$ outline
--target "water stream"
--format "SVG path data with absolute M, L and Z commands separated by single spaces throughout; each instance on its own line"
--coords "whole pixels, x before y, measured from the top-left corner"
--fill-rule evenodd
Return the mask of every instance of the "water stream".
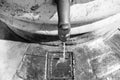
M 63 44 L 63 56 L 59 58 L 58 62 L 56 63 L 56 67 L 59 63 L 63 63 L 66 62 L 66 58 L 65 60 L 66 57 L 66 53 L 65 55 L 66 51 L 66 46 L 64 41 Z

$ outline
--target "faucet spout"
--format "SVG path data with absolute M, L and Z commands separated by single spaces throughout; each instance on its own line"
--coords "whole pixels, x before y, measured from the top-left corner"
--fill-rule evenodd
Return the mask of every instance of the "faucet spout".
M 58 17 L 58 35 L 60 39 L 62 42 L 66 42 L 70 36 L 70 31 L 71 27 L 70 22 L 70 0 L 56 0 L 57 5 Z

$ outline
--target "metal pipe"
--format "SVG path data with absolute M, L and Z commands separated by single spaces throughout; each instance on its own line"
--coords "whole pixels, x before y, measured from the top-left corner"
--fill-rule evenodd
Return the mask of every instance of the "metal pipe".
M 67 41 L 67 40 L 70 36 L 70 27 L 71 29 L 70 22 L 70 0 L 56 0 L 57 5 L 58 17 L 58 34 L 61 41 L 63 42 Z

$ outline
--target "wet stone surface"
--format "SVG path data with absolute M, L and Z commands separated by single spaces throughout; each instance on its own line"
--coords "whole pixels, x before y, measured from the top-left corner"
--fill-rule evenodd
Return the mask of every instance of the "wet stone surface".
M 59 62 L 60 58 L 61 56 L 62 58 L 62 53 L 51 53 L 50 55 L 49 53 L 48 66 L 48 77 L 47 75 L 48 80 L 63 80 L 64 79 L 69 80 L 67 79 L 72 80 L 74 76 L 72 75 L 74 75 L 73 72 L 73 61 L 72 63 L 73 59 L 72 57 L 73 57 L 71 53 L 66 53 L 66 57 L 64 62 Z
M 108 42 L 109 44 L 106 43 L 100 39 L 96 40 L 86 44 L 83 44 L 78 47 L 71 52 L 66 53 L 66 57 L 65 60 L 67 61 L 59 63 L 59 58 L 62 57 L 62 52 L 50 52 L 45 50 L 42 46 L 43 45 L 31 45 L 26 52 L 25 56 L 23 57 L 23 61 L 17 71 L 17 73 L 16 75 L 24 80 L 120 80 L 120 67 L 119 46 L 120 42 L 119 44 L 120 37 L 117 37 L 118 40 L 114 40 L 117 46 L 113 47 L 115 48 L 111 48 L 110 43 L 111 42 Z M 115 36 L 112 38 L 115 39 Z M 74 60 L 75 62 L 72 61 Z M 112 43 L 111 45 L 113 45 Z M 49 48 L 50 50 L 50 47 Z
M 28 50 L 27 53 L 26 52 L 21 63 L 17 71 L 16 76 L 24 80 L 46 80 L 44 79 L 51 80 L 64 80 L 62 79 L 69 80 L 67 79 L 72 80 L 73 80 L 74 75 L 73 72 L 73 54 L 71 53 L 66 53 L 66 55 L 65 62 L 59 62 L 59 60 L 63 55 L 63 53 L 61 52 L 50 53 L 46 51 L 39 46 L 31 46 L 26 50 Z

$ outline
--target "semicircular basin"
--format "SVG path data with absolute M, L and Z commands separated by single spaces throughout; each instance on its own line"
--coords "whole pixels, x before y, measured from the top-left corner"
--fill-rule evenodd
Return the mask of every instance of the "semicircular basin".
M 14 28 L 32 33 L 48 35 L 53 35 L 51 36 L 57 35 L 57 28 L 58 18 L 56 10 L 56 6 L 53 1 L 53 0 L 15 0 L 0 0 L 0 20 L 4 22 L 10 26 L 10 28 Z M 74 1 L 70 8 L 70 12 L 71 24 L 72 28 L 71 31 L 71 35 L 79 34 L 87 32 L 93 31 L 107 27 L 109 25 L 114 24 L 114 21 L 119 21 L 120 3 L 119 5 L 120 1 L 118 0 L 93 0 L 87 0 L 83 2 L 81 1 L 83 0 L 72 0 Z

